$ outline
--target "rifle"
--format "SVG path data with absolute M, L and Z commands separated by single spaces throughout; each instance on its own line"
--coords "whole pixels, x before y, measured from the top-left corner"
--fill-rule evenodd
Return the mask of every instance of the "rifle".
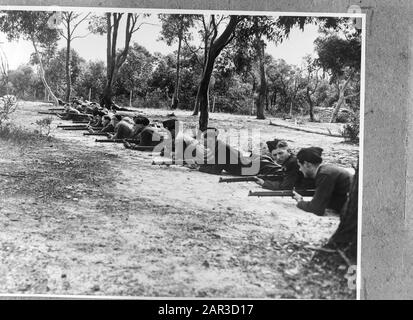
M 100 132 L 96 133 L 86 132 L 82 134 L 85 136 L 107 136 L 108 134 L 109 133 Z
M 152 150 L 156 147 L 152 146 L 145 146 L 135 145 L 128 149 L 140 151 L 154 151 Z
M 56 115 L 57 113 L 56 112 L 52 112 L 38 111 L 38 114 L 49 115 Z
M 104 143 L 121 143 L 125 142 L 136 143 L 140 140 L 132 139 L 96 139 L 95 142 Z
M 315 190 L 313 189 L 295 190 L 288 189 L 290 190 L 265 191 L 257 192 L 249 191 L 249 192 L 248 196 L 252 196 L 263 197 L 267 196 L 280 197 L 288 196 L 293 197 L 293 191 L 294 191 L 304 197 L 307 196 L 314 196 Z
M 84 124 L 80 125 L 81 124 L 77 125 L 58 125 L 57 128 L 87 128 L 87 125 L 82 125 Z
M 195 164 L 195 161 L 192 161 L 192 164 L 190 161 L 186 160 L 179 160 L 178 164 L 177 161 L 174 159 L 170 159 L 172 160 L 160 160 L 158 161 L 154 160 L 152 161 L 152 165 L 164 165 L 168 166 L 172 165 L 181 164 L 186 165 Z
M 87 120 L 72 120 L 72 123 L 82 123 L 87 124 L 91 121 Z
M 52 112 L 60 111 L 64 111 L 66 109 L 64 108 L 49 108 L 48 110 Z
M 250 176 L 240 177 L 226 178 L 220 177 L 219 182 L 220 183 L 224 183 L 222 182 L 228 183 L 239 182 L 256 181 L 256 177 L 265 180 L 269 180 L 273 181 L 282 180 L 284 176 L 284 172 L 280 172 L 279 174 L 264 175 Z
M 75 131 L 88 130 L 88 128 L 86 127 L 66 127 L 68 128 L 63 128 L 63 130 L 68 131 Z

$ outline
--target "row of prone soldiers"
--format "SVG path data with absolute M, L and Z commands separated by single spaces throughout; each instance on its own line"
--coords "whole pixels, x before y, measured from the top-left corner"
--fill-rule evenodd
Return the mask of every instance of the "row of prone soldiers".
M 173 158 L 170 163 L 188 165 L 202 172 L 212 174 L 221 174 L 225 172 L 230 175 L 237 176 L 248 176 L 259 185 L 266 189 L 275 190 L 290 190 L 300 209 L 321 216 L 325 214 L 326 209 L 331 209 L 341 214 L 345 211 L 353 176 L 347 169 L 330 164 L 323 164 L 322 149 L 318 147 L 303 148 L 295 155 L 286 141 L 275 139 L 266 143 L 268 149 L 266 153 L 252 154 L 246 156 L 240 151 L 218 138 L 219 132 L 216 128 L 209 128 L 203 132 L 192 134 L 183 131 L 182 124 L 175 118 L 152 124 L 147 117 L 140 115 L 131 117 L 95 108 L 89 118 L 88 129 L 90 134 L 104 135 L 108 137 L 107 141 L 122 142 L 126 148 L 144 151 L 160 151 L 161 155 Z M 299 190 L 312 190 L 312 199 L 308 201 L 303 198 L 304 194 Z

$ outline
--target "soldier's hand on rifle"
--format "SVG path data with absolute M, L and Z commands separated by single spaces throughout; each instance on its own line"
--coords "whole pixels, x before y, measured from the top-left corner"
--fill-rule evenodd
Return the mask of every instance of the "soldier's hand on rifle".
M 298 202 L 303 201 L 303 197 L 299 194 L 293 190 L 293 199 L 294 199 Z
M 255 178 L 255 182 L 259 185 L 262 186 L 264 184 L 264 180 L 260 178 L 256 177 L 253 178 Z

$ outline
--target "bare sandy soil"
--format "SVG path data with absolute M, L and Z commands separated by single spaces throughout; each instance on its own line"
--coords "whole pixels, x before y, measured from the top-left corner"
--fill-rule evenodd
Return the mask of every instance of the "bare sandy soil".
M 322 245 L 336 229 L 339 218 L 332 216 L 318 217 L 295 208 L 295 200 L 288 198 L 256 198 L 247 196 L 249 190 L 260 190 L 255 183 L 219 184 L 218 176 L 201 173 L 185 167 L 152 165 L 153 156 L 149 153 L 127 150 L 120 144 L 97 144 L 94 137 L 83 136 L 81 131 L 64 131 L 55 127 L 59 124 L 71 124 L 54 117 L 50 141 L 44 139 L 31 145 L 22 145 L 0 140 L 0 203 L 0 293 L 71 295 L 87 295 L 177 297 L 304 298 L 355 299 L 355 291 L 349 289 L 345 276 L 347 268 L 344 262 L 328 263 L 324 260 L 313 259 L 314 251 L 305 247 Z M 224 129 L 261 128 L 263 141 L 276 137 L 288 140 L 294 148 L 316 145 L 323 147 L 326 161 L 350 167 L 357 162 L 358 146 L 341 143 L 342 139 L 269 126 L 269 120 L 259 121 L 252 117 L 223 114 L 212 114 L 210 124 Z M 49 105 L 32 102 L 20 102 L 18 111 L 13 115 L 13 122 L 33 130 L 35 121 L 44 117 L 36 111 L 46 111 Z M 143 112 L 153 119 L 165 117 L 170 111 L 144 109 Z M 195 125 L 197 118 L 184 111 L 174 111 L 178 118 Z

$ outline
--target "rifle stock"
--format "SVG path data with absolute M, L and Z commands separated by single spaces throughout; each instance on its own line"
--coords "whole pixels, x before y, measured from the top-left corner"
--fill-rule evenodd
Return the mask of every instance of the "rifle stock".
M 315 192 L 316 191 L 312 189 L 298 190 L 293 190 L 288 190 L 267 191 L 256 192 L 250 191 L 249 192 L 248 196 L 267 197 L 265 196 L 279 197 L 283 197 L 288 196 L 292 197 L 293 195 L 293 191 L 294 191 L 302 196 L 313 196 Z

